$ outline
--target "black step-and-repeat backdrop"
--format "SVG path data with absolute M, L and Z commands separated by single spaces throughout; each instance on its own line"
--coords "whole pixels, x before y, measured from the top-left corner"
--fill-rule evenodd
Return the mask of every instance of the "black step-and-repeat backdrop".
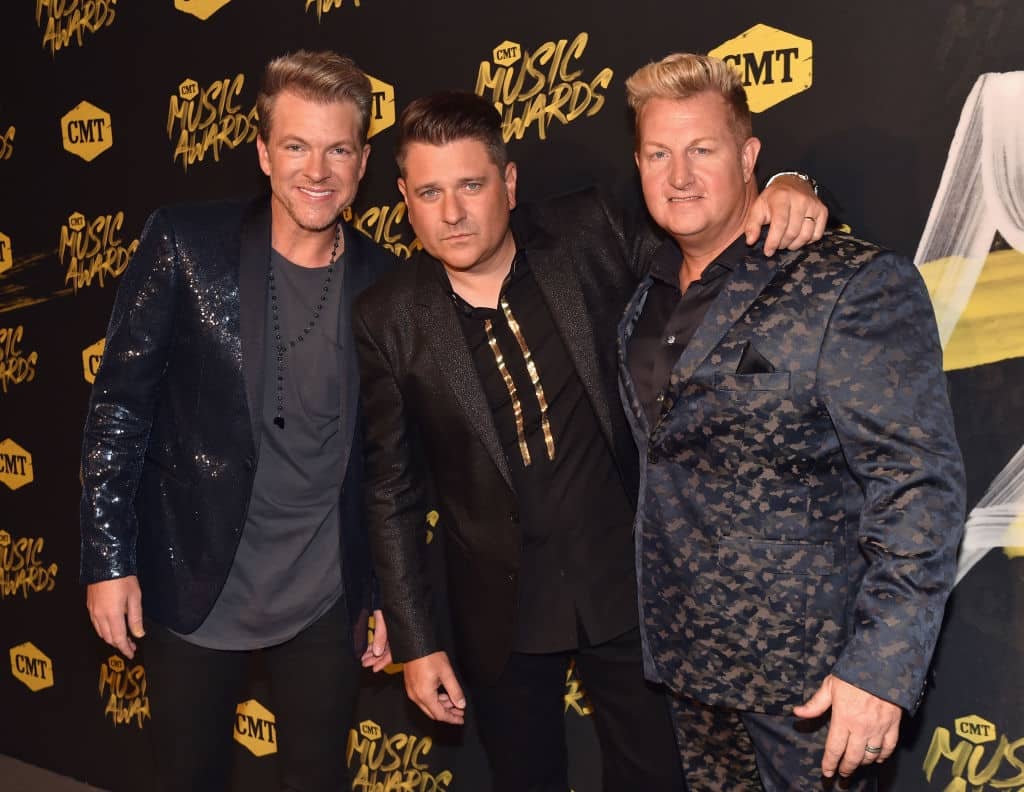
M 855 3 L 669 3 L 658 0 L 529 0 L 497 5 L 465 0 L 149 0 L 17 0 L 0 8 L 0 649 L 0 751 L 115 791 L 148 789 L 147 729 L 151 722 L 144 651 L 132 662 L 119 656 L 93 636 L 77 583 L 79 434 L 112 300 L 147 214 L 163 203 L 247 194 L 263 188 L 254 149 L 256 84 L 266 60 L 299 47 L 336 49 L 352 56 L 372 77 L 375 93 L 371 163 L 352 217 L 363 232 L 404 256 L 417 246 L 394 184 L 393 143 L 396 112 L 417 95 L 444 88 L 474 89 L 500 107 L 525 200 L 597 181 L 629 197 L 635 187 L 623 79 L 640 64 L 676 50 L 712 52 L 733 64 L 744 75 L 763 148 L 761 175 L 780 169 L 806 169 L 829 187 L 854 232 L 916 256 L 934 298 L 969 479 L 971 514 L 957 583 L 923 711 L 905 727 L 904 747 L 891 764 L 888 790 L 1024 790 L 1024 83 L 1024 11 L 1019 0 L 861 0 Z M 343 761 L 352 769 L 354 791 L 485 792 L 490 788 L 474 731 L 434 727 L 406 704 L 399 675 L 368 677 Z M 249 695 L 239 705 L 235 728 L 236 790 L 273 790 L 276 724 L 258 662 Z M 598 792 L 600 767 L 585 692 L 571 667 L 566 676 L 565 701 L 575 792 Z M 424 530 L 442 530 L 429 515 Z

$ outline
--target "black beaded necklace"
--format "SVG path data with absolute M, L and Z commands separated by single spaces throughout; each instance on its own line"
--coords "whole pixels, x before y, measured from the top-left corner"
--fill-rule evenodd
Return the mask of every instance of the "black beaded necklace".
M 276 346 L 276 413 L 272 423 L 282 430 L 285 426 L 284 409 L 284 390 L 285 354 L 289 348 L 293 348 L 311 332 L 319 317 L 327 298 L 341 238 L 341 224 L 337 223 L 331 254 L 319 299 L 306 326 L 296 337 L 285 344 L 282 340 L 274 274 L 272 263 L 268 266 L 268 285 L 271 307 L 272 321 Z

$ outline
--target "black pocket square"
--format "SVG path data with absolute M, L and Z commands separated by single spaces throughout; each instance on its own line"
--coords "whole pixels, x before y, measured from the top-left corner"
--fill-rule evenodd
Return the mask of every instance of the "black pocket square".
M 742 375 L 746 374 L 771 373 L 776 371 L 775 367 L 748 341 L 745 345 L 738 364 L 735 373 Z

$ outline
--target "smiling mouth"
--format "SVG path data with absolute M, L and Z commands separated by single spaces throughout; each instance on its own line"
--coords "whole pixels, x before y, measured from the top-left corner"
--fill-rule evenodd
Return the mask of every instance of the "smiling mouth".
M 703 197 L 699 195 L 691 195 L 687 196 L 671 196 L 666 199 L 670 202 L 687 202 L 697 200 Z
M 300 187 L 297 189 L 306 196 L 317 199 L 323 199 L 328 197 L 333 194 L 333 190 L 327 189 L 315 190 L 310 188 Z

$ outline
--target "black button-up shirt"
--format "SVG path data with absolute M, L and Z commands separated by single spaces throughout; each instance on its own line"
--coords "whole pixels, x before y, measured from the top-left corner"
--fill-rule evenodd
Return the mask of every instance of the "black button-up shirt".
M 501 293 L 507 302 L 535 366 L 546 402 L 555 458 L 549 458 L 537 390 L 529 374 L 522 349 L 502 309 L 472 307 L 449 288 L 509 465 L 519 507 L 515 516 L 523 539 L 519 579 L 519 622 L 514 650 L 522 652 L 553 652 L 608 640 L 634 627 L 637 621 L 631 527 L 633 512 L 610 449 L 571 356 L 529 266 L 525 250 L 519 250 Z M 530 465 L 524 463 L 511 393 L 490 346 L 485 324 L 487 320 L 519 399 Z
M 722 290 L 736 268 L 752 250 L 741 235 L 705 268 L 700 278 L 694 281 L 682 293 L 679 284 L 679 274 L 683 255 L 673 240 L 665 241 L 654 254 L 650 271 L 653 282 L 647 294 L 643 309 L 628 343 L 627 357 L 631 378 L 646 415 L 649 429 L 653 430 L 659 419 L 665 391 L 669 385 L 671 372 L 703 320 L 710 306 Z

